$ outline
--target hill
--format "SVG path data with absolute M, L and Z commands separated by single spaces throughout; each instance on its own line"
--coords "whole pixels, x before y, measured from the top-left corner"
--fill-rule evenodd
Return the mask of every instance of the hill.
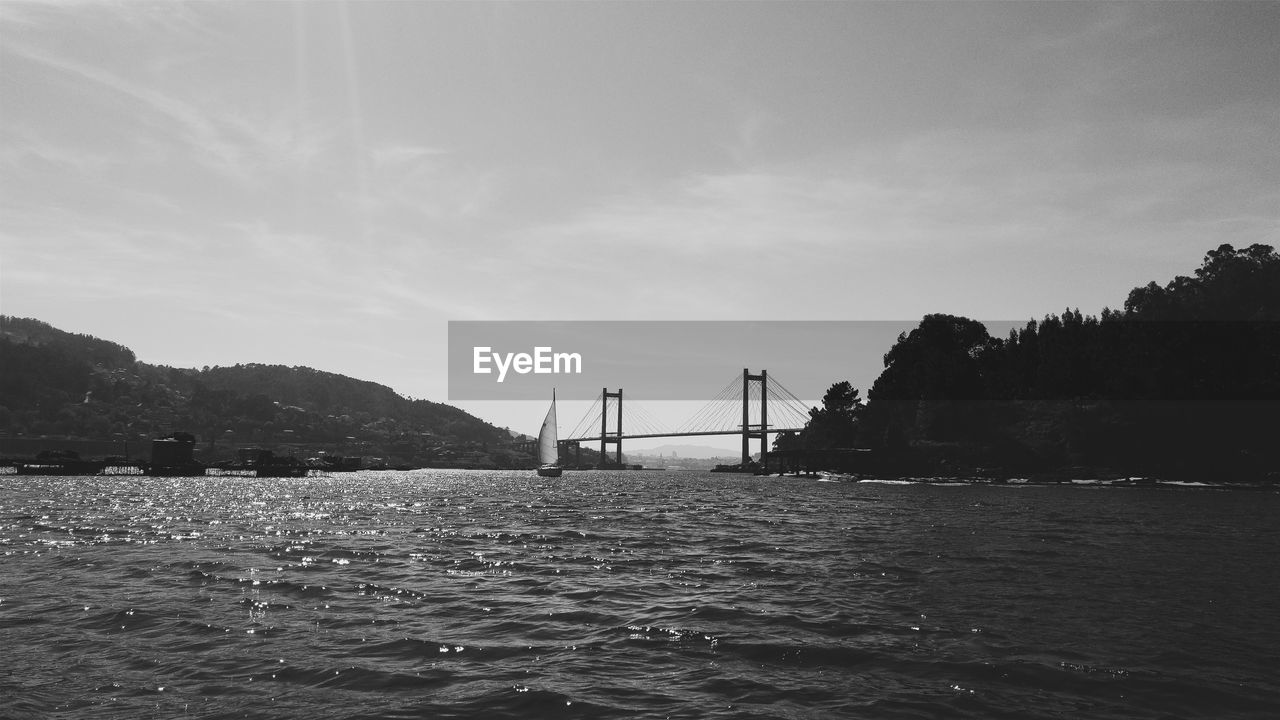
M 874 448 L 892 471 L 903 473 L 969 472 L 979 466 L 1016 474 L 1086 467 L 1127 475 L 1153 475 L 1194 479 L 1280 477 L 1280 330 L 1280 254 L 1265 244 L 1239 249 L 1226 244 L 1208 252 L 1201 267 L 1162 286 L 1154 282 L 1131 291 L 1121 311 L 1103 310 L 1100 317 L 1086 317 L 1076 309 L 1031 322 L 1005 339 L 990 337 L 981 322 L 945 314 L 928 315 L 912 332 L 903 334 L 884 357 L 885 369 L 870 389 L 867 406 L 859 410 L 858 434 L 862 446 Z
M 86 335 L 68 333 L 35 319 L 0 316 L 0 436 L 96 440 L 135 440 L 184 431 L 197 435 L 205 462 L 232 455 L 238 446 L 255 445 L 304 456 L 320 452 L 381 457 L 395 465 L 453 465 L 494 467 L 523 466 L 532 461 L 516 450 L 508 432 L 449 405 L 403 397 L 384 385 L 305 367 L 251 364 L 196 370 L 146 364 L 122 345 Z

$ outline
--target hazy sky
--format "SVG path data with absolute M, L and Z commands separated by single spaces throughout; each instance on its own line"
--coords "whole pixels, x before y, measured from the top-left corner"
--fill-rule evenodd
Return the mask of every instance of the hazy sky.
M 1130 287 L 1189 273 L 1218 244 L 1280 243 L 1280 3 L 572 2 L 489 3 L 379 2 L 22 3 L 0 1 L 0 311 L 121 342 L 147 362 L 187 367 L 255 362 L 306 365 L 388 384 L 403 394 L 445 401 L 446 321 L 453 319 L 917 319 L 929 311 L 1018 320 L 1078 306 L 1086 314 L 1121 305 Z M 536 428 L 545 409 L 498 410 L 459 403 L 500 424 Z M 794 378 L 789 385 L 824 385 L 841 378 Z M 864 388 L 875 372 L 859 368 L 848 377 Z M 752 361 L 726 358 L 726 378 Z

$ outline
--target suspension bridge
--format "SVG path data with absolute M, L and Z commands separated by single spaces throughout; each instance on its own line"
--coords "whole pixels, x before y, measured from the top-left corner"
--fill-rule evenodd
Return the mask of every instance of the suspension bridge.
M 615 466 L 622 466 L 623 441 L 653 438 L 741 435 L 741 464 L 745 466 L 752 461 L 751 442 L 759 440 L 761 466 L 767 466 L 769 435 L 801 431 L 809 418 L 808 405 L 764 370 L 755 375 L 745 368 L 740 377 L 736 376 L 706 404 L 675 429 L 669 429 L 641 404 L 633 400 L 628 402 L 625 416 L 623 408 L 623 390 L 610 391 L 606 386 L 567 437 L 560 441 L 561 456 L 576 452 L 580 464 L 581 444 L 598 442 L 602 466 L 608 463 L 608 448 L 613 446 Z

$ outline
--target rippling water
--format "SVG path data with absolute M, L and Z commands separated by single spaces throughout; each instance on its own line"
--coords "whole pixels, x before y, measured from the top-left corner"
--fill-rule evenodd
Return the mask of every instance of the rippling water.
M 434 717 L 929 718 L 1273 718 L 1280 714 L 1280 493 L 1202 489 L 950 486 L 827 482 L 669 473 L 571 473 L 551 481 L 526 473 L 423 471 L 293 479 L 0 477 L 0 717 L 188 717 L 407 718 Z

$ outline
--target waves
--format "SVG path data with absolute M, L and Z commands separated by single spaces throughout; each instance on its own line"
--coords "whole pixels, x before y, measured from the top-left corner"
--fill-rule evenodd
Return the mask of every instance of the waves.
M 369 473 L 303 480 L 11 477 L 0 500 L 0 626 L 8 652 L 0 662 L 0 717 L 131 717 L 697 717 L 1265 717 L 1280 709 L 1280 687 L 1265 669 L 1279 664 L 1280 620 L 1270 608 L 1280 586 L 1275 494 L 1196 491 L 1194 508 L 1159 489 L 945 487 L 583 472 L 552 483 L 513 473 Z

